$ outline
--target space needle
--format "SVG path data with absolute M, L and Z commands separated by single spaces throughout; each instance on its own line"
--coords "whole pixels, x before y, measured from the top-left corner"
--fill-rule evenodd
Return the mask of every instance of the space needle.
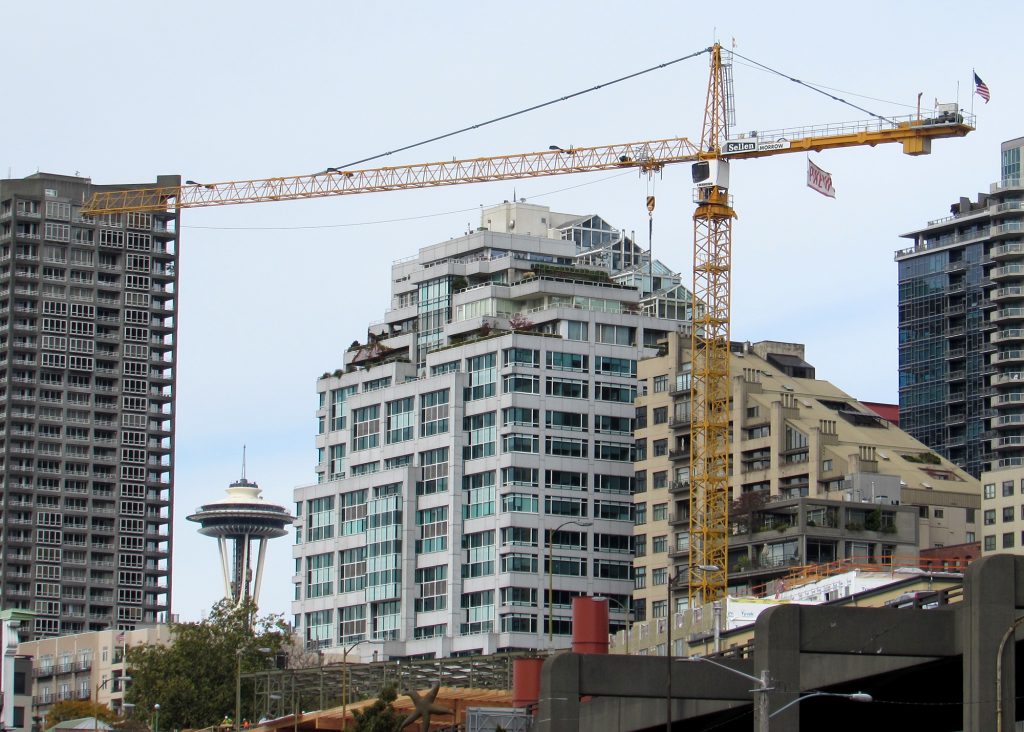
M 261 490 L 256 483 L 247 480 L 244 476 L 229 486 L 226 497 L 202 506 L 186 519 L 201 524 L 200 534 L 217 538 L 223 574 L 225 596 L 238 605 L 249 599 L 258 602 L 268 539 L 284 536 L 295 518 L 283 507 L 269 502 L 260 497 Z M 253 542 L 258 542 L 258 553 L 254 575 L 252 569 Z

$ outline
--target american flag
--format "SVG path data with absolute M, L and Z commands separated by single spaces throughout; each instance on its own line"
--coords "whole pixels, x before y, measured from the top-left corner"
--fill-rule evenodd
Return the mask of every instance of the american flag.
M 976 88 L 975 90 L 978 95 L 982 97 L 986 104 L 990 101 L 990 92 L 988 87 L 976 73 L 974 73 L 974 79 Z

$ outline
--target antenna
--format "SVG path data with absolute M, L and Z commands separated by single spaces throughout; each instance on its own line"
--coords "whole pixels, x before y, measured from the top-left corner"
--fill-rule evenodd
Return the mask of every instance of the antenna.
M 242 476 L 243 482 L 246 478 L 246 446 L 247 445 L 243 444 L 243 449 L 242 472 Z

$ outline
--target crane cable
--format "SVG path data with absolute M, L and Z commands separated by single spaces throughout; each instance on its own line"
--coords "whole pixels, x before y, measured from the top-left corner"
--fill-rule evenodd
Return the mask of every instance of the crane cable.
M 331 169 L 343 170 L 357 165 L 375 160 L 451 137 L 549 106 L 638 77 L 645 74 L 694 58 L 705 53 L 709 53 L 712 49 L 707 47 L 686 55 L 615 79 L 604 83 L 506 114 L 450 132 L 397 148 L 393 150 L 357 160 Z
M 851 107 L 867 114 L 879 120 L 895 125 L 894 121 L 882 115 L 877 114 L 863 107 L 861 107 L 845 99 L 830 93 L 822 88 L 815 86 L 742 55 L 733 50 L 731 53 L 735 56 L 741 58 L 759 68 L 787 79 L 795 83 L 825 96 L 833 100 Z

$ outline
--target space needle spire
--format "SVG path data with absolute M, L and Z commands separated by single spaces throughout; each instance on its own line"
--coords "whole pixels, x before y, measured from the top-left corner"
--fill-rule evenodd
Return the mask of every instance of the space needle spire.
M 204 505 L 186 519 L 200 524 L 199 533 L 217 538 L 224 582 L 224 596 L 237 606 L 248 600 L 258 602 L 268 539 L 285 536 L 293 518 L 283 506 L 273 504 L 260 497 L 261 490 L 256 483 L 248 481 L 245 475 L 245 448 L 243 447 L 242 477 L 228 486 L 226 497 Z M 253 545 L 256 549 L 255 573 L 253 569 Z

